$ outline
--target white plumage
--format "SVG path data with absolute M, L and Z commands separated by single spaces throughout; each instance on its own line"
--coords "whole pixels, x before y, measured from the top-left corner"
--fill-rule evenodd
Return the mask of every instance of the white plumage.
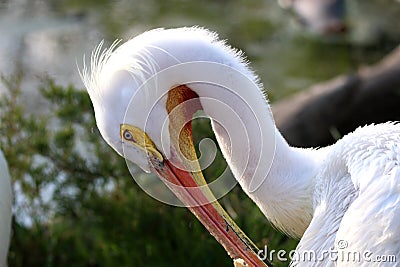
M 167 30 L 160 29 L 147 32 L 119 46 L 100 53 L 101 45 L 96 49 L 92 57 L 91 71 L 84 69 L 82 77 L 93 103 L 97 124 L 103 137 L 119 154 L 124 155 L 119 134 L 119 125 L 127 122 L 140 128 L 147 133 L 161 152 L 163 139 L 161 129 L 162 123 L 169 120 L 165 107 L 165 98 L 157 102 L 152 96 L 153 91 L 159 92 L 161 96 L 175 86 L 181 84 L 194 74 L 200 75 L 198 81 L 187 86 L 199 96 L 204 112 L 211 118 L 213 128 L 222 151 L 233 173 L 243 189 L 273 224 L 287 234 L 301 239 L 297 249 L 299 255 L 312 249 L 318 258 L 311 261 L 294 260 L 293 264 L 305 266 L 331 266 L 334 262 L 323 252 L 335 249 L 341 252 L 360 252 L 369 251 L 376 255 L 395 255 L 400 262 L 400 127 L 396 122 L 363 127 L 348 135 L 334 145 L 319 149 L 304 149 L 290 147 L 275 127 L 270 110 L 257 77 L 248 67 L 241 53 L 218 40 L 216 35 L 200 28 L 180 28 Z M 180 68 L 171 75 L 163 78 L 163 83 L 158 87 L 139 90 L 142 83 L 157 73 L 177 65 L 196 61 L 223 64 L 236 71 L 238 76 L 245 76 L 250 82 L 248 88 L 240 88 L 243 78 L 224 73 L 224 67 L 216 76 L 233 87 L 225 91 L 221 86 L 204 82 L 204 73 L 213 76 L 207 69 Z M 145 153 L 133 149 L 127 158 L 147 170 L 151 170 Z M 124 117 L 131 97 L 141 93 L 134 104 L 136 112 Z M 206 97 L 214 99 L 231 108 L 237 116 L 231 116 L 223 110 L 222 105 L 205 101 Z M 147 106 L 153 107 L 154 115 L 149 117 L 150 123 L 145 129 L 142 118 L 147 116 Z M 361 264 L 350 260 L 341 260 L 340 255 L 336 262 L 340 266 L 353 266 Z M 362 264 L 370 265 L 362 256 Z M 383 265 L 393 266 L 393 263 L 379 263 Z M 237 125 L 244 125 L 243 130 Z
M 337 252 L 339 266 L 360 266 L 359 260 L 365 266 L 394 266 L 396 262 L 379 262 L 378 257 L 388 257 L 395 256 L 398 260 L 400 256 L 400 167 L 400 128 L 398 124 L 391 123 L 365 126 L 344 137 L 335 144 L 322 150 L 328 151 L 324 160 L 318 167 L 318 171 L 313 179 L 313 217 L 297 248 L 300 255 L 304 255 L 303 251 L 316 251 L 318 255 L 323 255 L 323 251 L 328 251 L 333 248 Z M 332 263 L 328 260 L 323 264 L 328 266 Z M 316 262 L 315 265 L 322 266 L 321 262 Z
M 7 266 L 7 255 L 9 246 L 11 229 L 11 220 L 12 214 L 11 207 L 12 203 L 11 186 L 11 181 L 6 161 L 3 154 L 0 149 L 0 266 Z

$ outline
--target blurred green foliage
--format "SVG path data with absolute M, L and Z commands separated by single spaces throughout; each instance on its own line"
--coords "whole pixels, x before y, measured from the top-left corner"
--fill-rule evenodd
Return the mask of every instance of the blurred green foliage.
M 13 180 L 14 192 L 14 213 L 12 241 L 9 256 L 9 267 L 36 266 L 177 266 L 233 266 L 231 260 L 223 249 L 187 209 L 169 206 L 155 200 L 142 191 L 133 180 L 123 159 L 114 152 L 102 139 L 95 125 L 92 107 L 87 92 L 71 87 L 60 87 L 50 79 L 44 79 L 40 91 L 48 108 L 48 112 L 41 114 L 28 113 L 21 101 L 21 76 L 2 78 L 3 83 L 9 90 L 0 101 L 0 145 L 7 158 Z M 291 250 L 295 247 L 296 241 L 289 239 L 272 229 L 258 209 L 245 195 L 238 186 L 220 201 L 229 207 L 237 222 L 261 248 L 267 243 L 270 248 Z M 194 124 L 198 140 L 207 136 L 213 138 L 208 121 L 201 121 Z M 213 173 L 225 168 L 226 164 L 219 153 L 216 163 L 206 171 Z M 276 266 L 284 266 L 288 263 L 283 263 Z

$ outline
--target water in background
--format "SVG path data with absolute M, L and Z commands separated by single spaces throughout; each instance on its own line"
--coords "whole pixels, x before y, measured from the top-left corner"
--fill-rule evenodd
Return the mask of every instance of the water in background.
M 269 92 L 270 98 L 278 99 L 292 92 L 306 88 L 313 84 L 333 77 L 339 74 L 355 71 L 359 65 L 375 62 L 394 47 L 400 39 L 400 3 L 393 0 L 377 0 L 371 1 L 347 0 L 347 19 L 351 29 L 350 33 L 340 37 L 321 37 L 309 33 L 299 25 L 293 15 L 286 10 L 282 10 L 274 0 L 199 0 L 195 1 L 183 0 L 164 1 L 160 0 L 134 1 L 122 0 L 118 1 L 70 0 L 1 0 L 0 5 L 0 73 L 6 76 L 22 72 L 24 93 L 29 108 L 35 111 L 40 104 L 40 98 L 36 97 L 40 78 L 47 75 L 62 85 L 73 84 L 79 88 L 83 87 L 77 71 L 77 64 L 82 66 L 84 54 L 89 55 L 94 46 L 104 39 L 108 44 L 117 38 L 128 39 L 144 31 L 158 27 L 171 27 L 199 25 L 218 32 L 222 38 L 226 39 L 234 46 L 244 50 Z

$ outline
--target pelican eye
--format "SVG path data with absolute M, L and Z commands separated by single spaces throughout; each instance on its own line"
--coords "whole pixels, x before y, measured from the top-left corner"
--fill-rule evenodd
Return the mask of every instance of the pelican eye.
M 134 141 L 132 133 L 128 130 L 125 130 L 123 133 L 124 140 L 125 139 L 130 141 Z

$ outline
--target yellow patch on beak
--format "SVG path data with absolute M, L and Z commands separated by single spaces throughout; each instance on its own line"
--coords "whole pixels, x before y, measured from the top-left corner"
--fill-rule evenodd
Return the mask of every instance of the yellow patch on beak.
M 120 127 L 120 136 L 122 140 L 129 143 L 138 148 L 151 157 L 156 159 L 160 162 L 161 162 L 165 161 L 163 155 L 159 152 L 154 143 L 148 135 L 143 131 L 137 127 L 127 124 L 121 124 Z

